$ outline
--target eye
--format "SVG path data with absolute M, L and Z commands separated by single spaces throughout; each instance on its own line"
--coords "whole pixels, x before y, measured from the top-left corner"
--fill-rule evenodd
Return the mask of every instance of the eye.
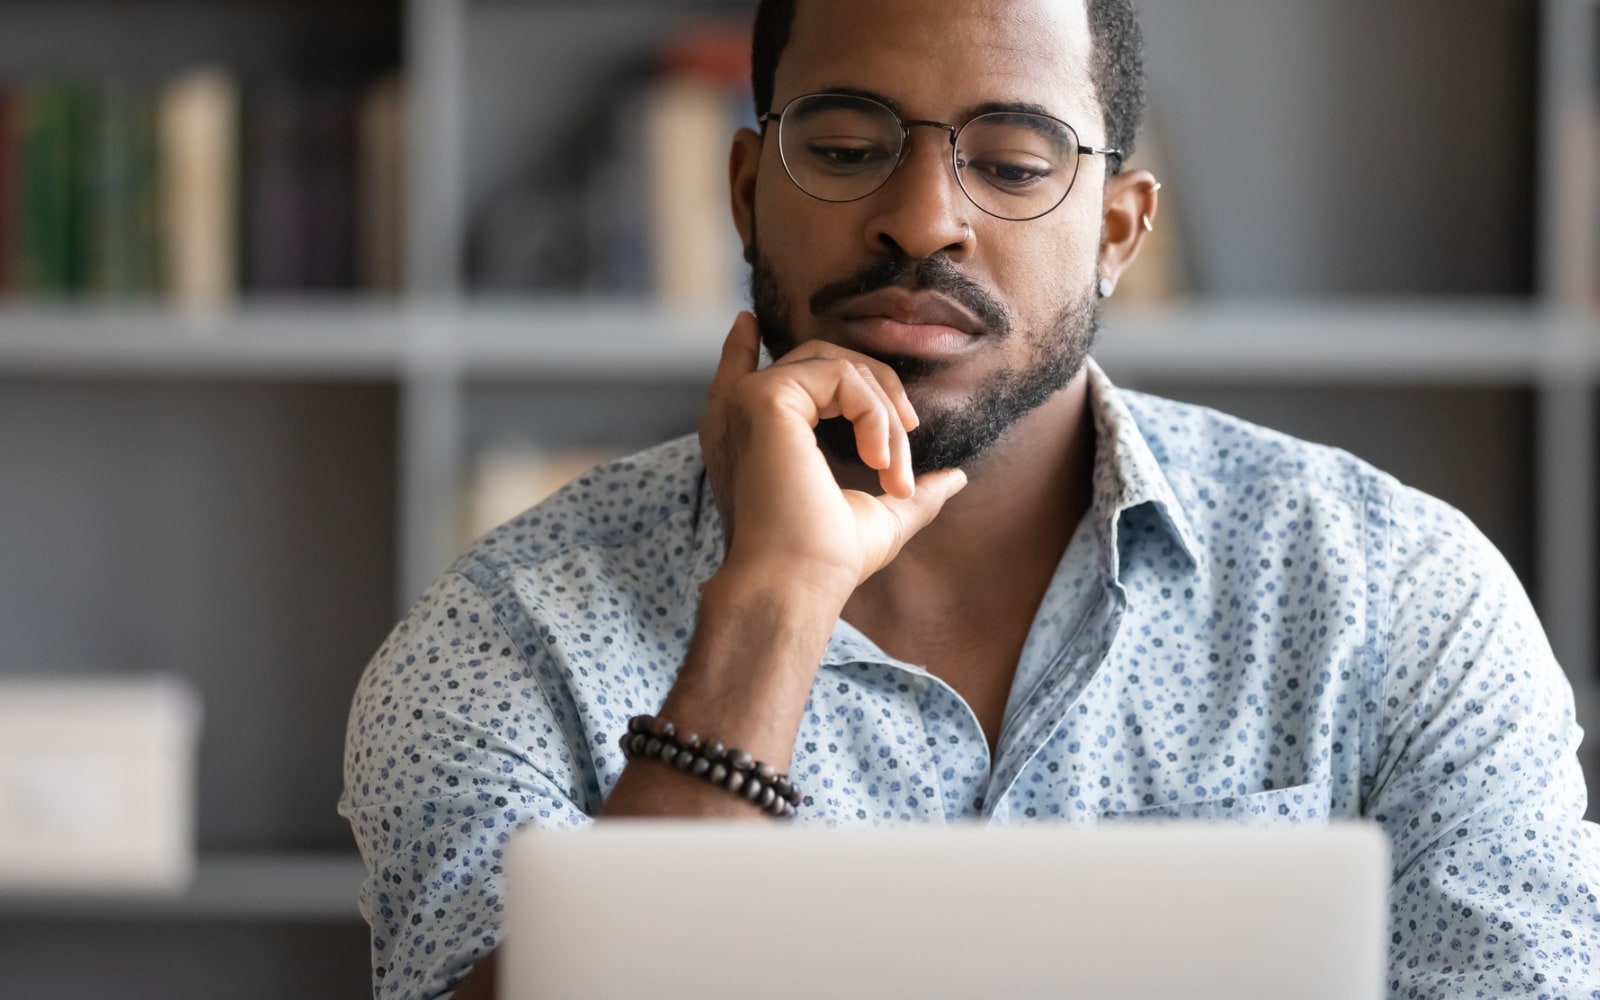
M 890 154 L 879 146 L 846 139 L 835 140 L 827 139 L 816 139 L 808 142 L 806 146 L 807 156 L 822 166 L 838 170 L 857 169 L 872 166 L 890 158 Z
M 1030 157 L 1017 160 L 987 157 L 982 159 L 963 160 L 957 161 L 960 166 L 974 171 L 992 186 L 1010 191 L 1018 191 L 1040 184 L 1054 173 L 1053 166 Z

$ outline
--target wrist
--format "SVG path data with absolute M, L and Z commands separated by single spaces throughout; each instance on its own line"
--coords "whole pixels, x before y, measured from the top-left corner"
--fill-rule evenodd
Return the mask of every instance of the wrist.
M 694 731 L 784 767 L 792 756 L 794 740 L 820 663 L 847 596 L 788 580 L 726 567 L 705 584 L 689 651 L 660 714 L 686 731 Z
M 704 585 L 701 595 L 701 613 L 736 613 L 759 606 L 776 610 L 787 621 L 816 624 L 825 623 L 829 632 L 857 587 L 857 576 L 848 570 L 787 559 L 753 556 L 733 551 Z

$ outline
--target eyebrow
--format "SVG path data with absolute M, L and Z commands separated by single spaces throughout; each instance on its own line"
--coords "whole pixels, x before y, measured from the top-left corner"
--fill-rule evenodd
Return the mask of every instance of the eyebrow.
M 964 123 L 980 115 L 998 113 L 1032 114 L 1051 118 L 1061 121 L 1065 121 L 1041 105 L 1029 102 L 1009 101 L 988 101 L 967 107 L 957 116 L 956 123 Z M 870 90 L 847 86 L 831 86 L 821 89 L 818 93 L 862 98 L 875 101 L 888 107 L 903 119 L 907 117 L 902 107 L 892 97 Z

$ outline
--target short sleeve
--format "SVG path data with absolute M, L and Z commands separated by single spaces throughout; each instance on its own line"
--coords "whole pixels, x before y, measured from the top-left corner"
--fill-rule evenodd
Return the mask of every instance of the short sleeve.
M 1576 752 L 1582 734 L 1575 721 L 1570 685 L 1557 664 L 1523 589 L 1497 551 L 1461 515 L 1439 503 L 1414 495 L 1394 518 L 1387 565 L 1394 583 L 1384 655 L 1381 749 L 1365 812 L 1385 826 L 1394 846 L 1389 989 L 1393 997 L 1505 996 L 1600 997 L 1600 848 L 1593 825 L 1582 821 L 1587 795 Z
M 502 851 L 513 832 L 524 826 L 573 827 L 591 822 L 584 806 L 594 797 L 578 777 L 577 748 L 569 747 L 559 703 L 539 682 L 541 646 L 519 648 L 485 596 L 467 578 L 450 573 L 431 588 L 387 638 L 364 672 L 351 708 L 345 757 L 345 787 L 339 810 L 350 822 L 369 872 L 360 892 L 360 910 L 370 924 L 375 997 L 417 1000 L 446 994 L 498 943 L 503 913 Z

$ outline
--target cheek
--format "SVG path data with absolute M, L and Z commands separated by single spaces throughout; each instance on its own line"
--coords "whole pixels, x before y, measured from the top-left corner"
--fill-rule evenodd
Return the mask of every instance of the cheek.
M 1080 298 L 1096 282 L 1099 251 L 1098 218 L 1093 231 L 1077 219 L 1071 219 L 1069 225 L 1057 225 L 1001 234 L 999 238 L 992 238 L 989 258 L 1002 291 L 1013 305 L 1016 320 L 1027 329 L 1053 320 L 1064 306 Z M 1019 227 L 1038 226 L 1042 219 L 1032 222 L 1010 224 Z

